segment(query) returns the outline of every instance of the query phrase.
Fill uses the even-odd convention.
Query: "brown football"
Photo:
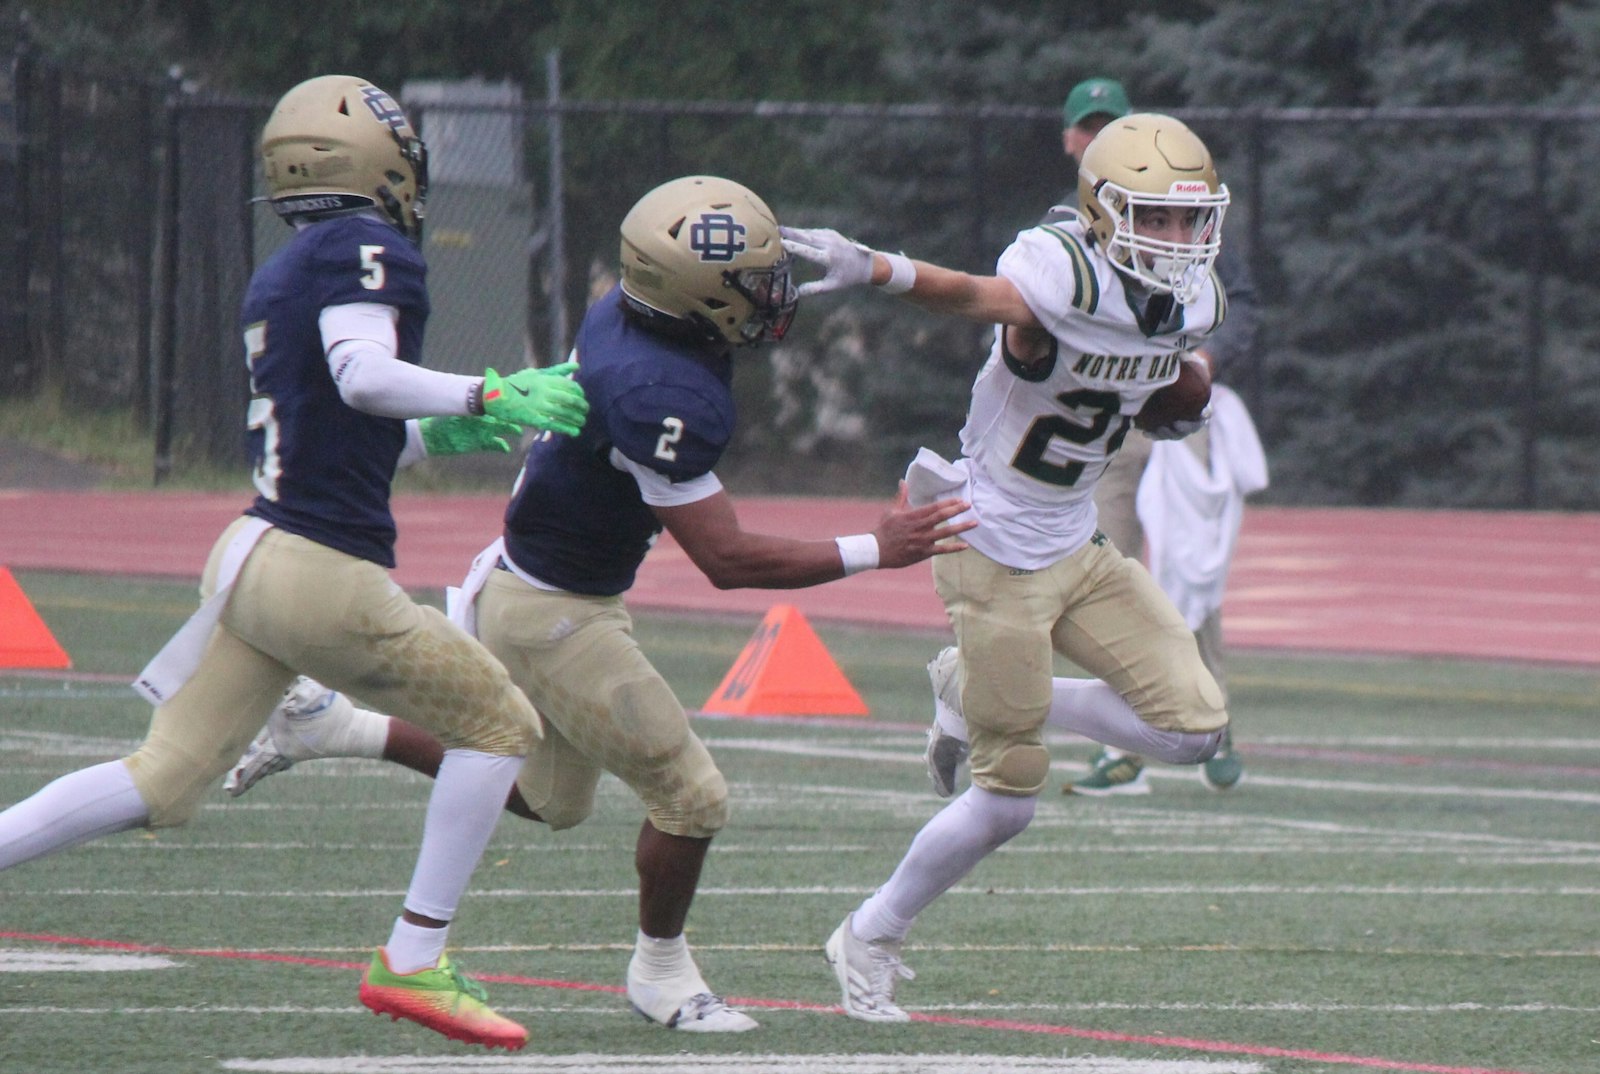
[[[1203,364],[1186,360],[1181,362],[1178,379],[1159,389],[1148,398],[1134,420],[1135,427],[1146,431],[1166,426],[1176,421],[1197,419],[1208,403],[1211,395],[1210,375]]]

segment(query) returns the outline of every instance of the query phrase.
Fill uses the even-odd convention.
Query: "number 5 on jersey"
[[[381,290],[385,284],[385,271],[383,263],[377,259],[386,249],[381,245],[359,245],[360,264],[363,274],[360,280],[362,287],[371,290]]]

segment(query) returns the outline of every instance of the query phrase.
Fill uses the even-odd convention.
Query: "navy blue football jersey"
[[[722,455],[735,429],[730,356],[696,344],[669,340],[639,327],[624,316],[618,287],[590,307],[576,335],[577,377],[591,406],[579,437],[548,436],[533,443],[504,518],[507,555],[521,569],[547,583],[578,594],[615,595],[631,588],[639,565],[662,527],[644,500],[633,475],[610,462],[614,451],[677,482],[709,474]]]
[[[394,566],[395,526],[390,508],[391,484],[405,440],[404,420],[366,414],[343,403],[326,361],[317,319],[324,307],[365,302],[398,307],[398,358],[419,363],[428,306],[425,263],[417,247],[393,227],[366,215],[322,221],[301,229],[253,275],[242,308],[252,393],[248,418],[248,444],[258,496],[247,512],[312,541],[388,567]]]

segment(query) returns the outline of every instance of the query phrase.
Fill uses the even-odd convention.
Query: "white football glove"
[[[1212,406],[1208,403],[1197,419],[1177,420],[1156,428],[1145,430],[1145,435],[1153,440],[1181,440],[1199,431],[1207,425],[1212,412]]]
[[[794,256],[821,266],[826,274],[822,278],[801,284],[796,291],[800,297],[871,284],[874,249],[848,239],[831,228],[805,229],[780,227],[783,247]]]

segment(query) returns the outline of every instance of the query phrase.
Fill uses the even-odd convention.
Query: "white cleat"
[[[862,941],[851,932],[852,913],[845,918],[825,944],[825,954],[840,985],[844,1012],[853,1019],[869,1022],[901,1023],[910,1021],[910,1016],[893,1002],[898,981],[914,979],[915,973],[901,961],[899,943]]]
[[[265,777],[288,769],[297,762],[326,756],[318,745],[326,740],[330,731],[341,729],[355,710],[346,696],[302,675],[293,682],[269,717],[267,723],[227,775],[223,785],[229,796],[239,797]]]
[[[741,1033],[758,1028],[758,1022],[729,1005],[719,996],[711,992],[691,962],[688,970],[663,983],[643,980],[635,961],[630,962],[627,979],[627,996],[634,1009],[647,1020],[670,1029],[699,1033]]]
[[[953,796],[959,766],[969,757],[970,747],[967,741],[947,731],[947,727],[964,725],[956,679],[958,667],[958,649],[952,645],[942,650],[927,666],[934,698],[934,719],[927,733],[925,760],[928,777],[936,794],[943,799]]]

